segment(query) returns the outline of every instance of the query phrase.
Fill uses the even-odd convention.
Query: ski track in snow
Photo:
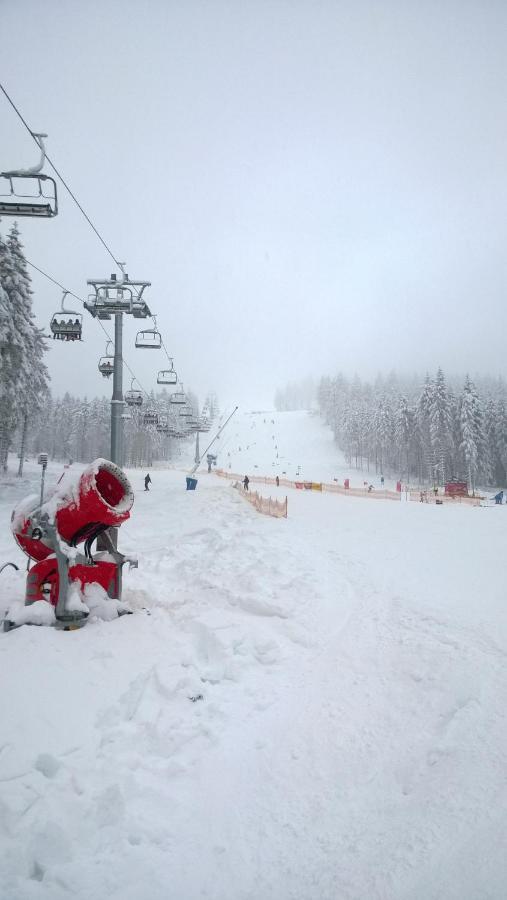
[[[394,900],[499,900],[505,896],[506,722],[506,625],[504,589],[495,575],[506,541],[504,510],[434,507],[291,492],[288,521],[259,516],[226,481],[202,473],[197,492],[185,492],[183,472],[154,470],[152,491],[141,492],[142,471],[129,473],[137,489],[132,520],[120,529],[119,549],[140,556],[140,568],[124,575],[124,597],[136,614],[113,622],[91,621],[83,631],[66,634],[47,628],[25,627],[0,637],[2,684],[0,712],[0,895],[8,900],[103,900]],[[314,457],[317,480],[333,470],[334,449],[322,424],[299,413],[238,417],[233,438],[243,447],[255,429],[259,446],[245,471],[271,473],[273,433],[279,446],[291,444],[306,467]],[[29,466],[23,485],[11,478],[0,495],[0,559],[18,561],[20,572],[3,572],[1,607],[23,595],[24,563],[6,527],[14,499],[36,489],[36,467]],[[282,496],[284,491],[262,485],[262,493]]]

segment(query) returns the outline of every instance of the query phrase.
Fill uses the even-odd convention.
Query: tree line
[[[111,400],[105,397],[85,398],[76,397],[67,393],[61,398],[47,397],[34,418],[26,446],[29,455],[47,451],[51,459],[66,462],[71,460],[87,462],[99,457],[110,458],[110,432]],[[124,432],[124,465],[128,467],[151,466],[154,460],[169,461],[179,458],[181,441],[164,432],[164,427],[182,428],[178,408],[171,404],[169,391],[163,389],[144,398],[143,405],[138,407],[125,407]],[[210,422],[218,413],[218,405],[214,395],[210,394],[204,403]],[[186,391],[186,406],[198,413],[198,398],[190,391]],[[148,412],[155,419],[150,424],[146,424],[145,417]]]
[[[460,385],[455,378],[449,385],[440,367],[433,378],[427,375],[422,385],[416,378],[399,378],[393,373],[387,378],[379,376],[373,384],[355,377],[351,380],[340,374],[335,377],[322,377],[317,390],[317,400],[321,414],[333,430],[336,441],[350,464],[362,469],[374,466],[377,473],[391,473],[405,482],[416,481],[420,484],[442,484],[450,480],[465,480],[473,491],[477,485],[505,485],[507,469],[507,390],[504,380],[487,378],[478,379],[477,386],[468,375]]]

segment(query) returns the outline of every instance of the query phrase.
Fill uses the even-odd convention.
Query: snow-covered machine
[[[21,614],[9,612],[3,626],[6,630],[19,624],[29,623],[52,624],[70,630],[84,625],[90,612],[87,600],[91,596],[111,599],[109,618],[127,611],[121,604],[122,568],[125,562],[137,567],[137,560],[128,559],[116,549],[115,529],[128,519],[134,498],[132,487],[122,470],[110,461],[99,459],[77,474],[67,471],[60,480],[51,496],[43,502],[35,495],[28,496],[13,510],[11,526],[17,544],[35,564],[28,569],[24,609]],[[100,548],[92,554],[92,544],[99,538]],[[83,543],[84,553],[76,548]]]

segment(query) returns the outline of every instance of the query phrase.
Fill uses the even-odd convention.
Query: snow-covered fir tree
[[[6,469],[8,452],[17,426],[22,423],[22,446],[20,456],[20,469],[21,473],[29,422],[48,396],[49,377],[43,358],[46,348],[42,331],[36,326],[32,310],[32,298],[31,283],[17,225],[13,224],[6,241],[0,235],[0,341],[2,349],[0,396],[0,467]]]

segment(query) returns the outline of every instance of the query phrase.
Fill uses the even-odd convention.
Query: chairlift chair
[[[51,177],[41,173],[46,157],[45,148],[43,139],[48,135],[31,133],[41,149],[41,155],[38,165],[25,170],[15,170],[0,173],[0,216],[32,217],[37,218],[50,218],[56,216],[58,212],[56,181]]]
[[[108,349],[111,344],[112,347],[112,342],[108,340],[106,347],[105,355],[100,358],[98,365],[99,372],[106,378],[110,377],[114,371],[114,355]]]
[[[154,316],[153,319],[154,325],[152,329],[146,329],[138,332],[135,341],[135,347],[138,349],[161,349],[162,345],[162,337],[156,326],[156,320]]]
[[[81,313],[70,309],[66,309],[64,305],[65,297],[71,292],[64,290],[61,302],[61,308],[59,312],[55,312],[50,323],[50,328],[54,339],[70,341],[81,340],[82,336],[82,325],[83,317]],[[74,319],[63,319],[64,316],[74,316]]]
[[[142,406],[143,402],[143,395],[142,391],[138,389],[134,389],[134,383],[135,379],[132,379],[131,385],[131,389],[126,391],[124,399],[128,406]]]
[[[144,413],[143,420],[144,424],[149,426],[150,425],[158,425],[158,415],[154,409],[149,409]]]
[[[176,371],[174,369],[174,365],[171,359],[171,368],[168,370],[159,370],[157,378],[157,384],[166,385],[173,385],[177,384],[178,380]]]
[[[179,390],[181,391],[177,391],[170,395],[170,403],[174,405],[185,405],[187,402],[186,396],[183,390]]]

